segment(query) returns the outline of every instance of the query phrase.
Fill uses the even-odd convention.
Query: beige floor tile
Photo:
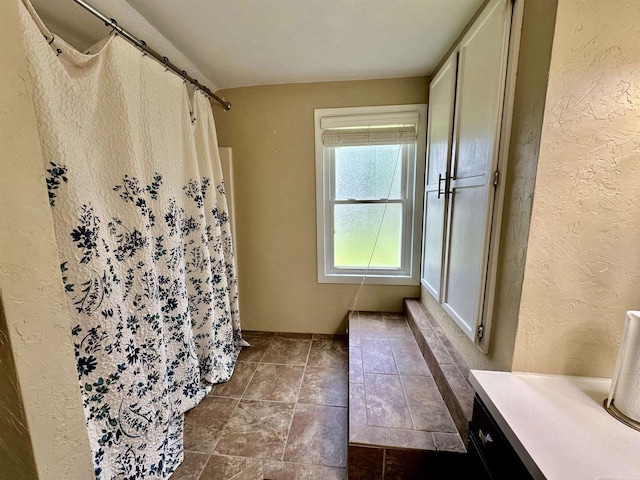
[[[315,340],[314,338],[311,348],[307,365],[311,367],[318,367],[344,369],[348,369],[348,346],[346,340]]]
[[[395,362],[389,341],[369,340],[362,339],[361,344],[364,373],[397,374]]]
[[[270,363],[296,365],[305,365],[311,344],[311,340],[307,339],[278,338],[273,338],[262,359],[262,363]]]
[[[457,433],[448,433],[434,432],[433,435],[436,447],[438,451],[460,453],[464,454],[467,450],[459,434]]]
[[[297,404],[284,456],[284,461],[335,467],[346,467],[347,455],[347,408]]]
[[[368,425],[373,426],[400,429],[413,429],[413,424],[408,406],[403,391],[400,378],[396,375],[365,374],[365,388],[367,419]]]
[[[397,369],[400,374],[407,375],[415,375],[430,376],[431,374],[423,357],[415,341],[411,340],[412,341],[390,341],[391,344]]]
[[[251,345],[248,347],[243,347],[238,357],[238,361],[251,362],[260,362],[262,359],[268,347],[272,340],[272,337],[252,336],[247,336],[243,337]]]
[[[341,468],[329,467],[317,465],[299,465],[298,474],[295,480],[347,480],[346,468]]]
[[[198,480],[209,458],[208,454],[197,453],[193,452],[185,452],[183,462],[171,477],[172,480]]]
[[[349,371],[348,376],[349,382],[354,383],[364,383],[363,369],[361,347],[349,346]]]
[[[262,462],[256,459],[216,455],[212,455],[201,475],[199,480],[263,480]]]
[[[239,400],[231,398],[220,398],[208,396],[203,399],[199,405],[186,413],[184,425],[184,449],[190,451],[205,453],[210,454],[212,451],[221,434],[222,429],[231,416]]]
[[[349,384],[349,441],[351,441],[361,432],[367,428],[366,407],[364,388],[364,384],[353,384]]]
[[[258,366],[258,363],[239,362],[237,362],[233,373],[230,379],[226,382],[213,386],[209,396],[215,396],[236,398],[240,398],[244,392]]]
[[[272,460],[265,460],[263,463],[263,474],[265,480],[297,480],[298,470],[298,464]]]
[[[227,423],[214,451],[217,454],[277,460],[281,460],[294,410],[294,404],[247,400],[241,400],[234,413]]]
[[[441,432],[458,433],[448,409],[445,404],[434,381],[431,377],[415,376],[401,376],[401,380],[403,384],[406,395],[407,401],[414,423],[415,429],[436,432]]]
[[[308,367],[307,366],[298,399],[298,403],[346,407],[348,402],[348,377],[347,372],[343,369],[335,369]]]
[[[260,364],[246,390],[243,398],[248,399],[276,401],[290,403],[295,403],[300,387],[304,371],[304,367],[300,366],[273,364]]]

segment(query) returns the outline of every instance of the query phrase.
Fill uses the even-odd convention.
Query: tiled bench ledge
[[[437,322],[417,299],[404,299],[404,313],[422,354],[427,363],[440,392],[456,425],[457,429],[466,445],[468,436],[468,423],[471,419],[472,413],[474,390],[468,381],[469,375],[469,368],[464,360],[450,342]]]
[[[404,478],[421,478],[427,472],[435,478],[462,478],[451,474],[460,470],[466,449],[404,315],[397,313],[363,312],[351,312],[348,320],[349,352],[349,441],[348,459],[349,479]]]

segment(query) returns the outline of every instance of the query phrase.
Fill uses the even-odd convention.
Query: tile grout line
[[[281,461],[284,462],[284,458],[293,422],[297,408],[300,393],[304,380],[306,374],[306,370],[311,350],[313,346],[313,339],[316,334],[312,334],[312,338],[309,345],[309,349],[307,353],[307,357],[304,364],[303,374],[301,378],[295,402],[290,424],[287,433],[284,444],[283,452],[281,457]]]
[[[201,471],[196,478],[196,480],[200,480],[200,478],[214,453],[217,446],[224,433],[227,424],[229,419],[234,415],[246,390],[254,375],[257,370],[257,366],[253,373],[242,394],[237,400],[236,406],[234,408],[231,414],[223,426],[220,430],[220,434],[212,447],[207,459]],[[257,363],[255,362],[244,362],[247,363]],[[236,365],[238,362],[237,357],[236,359]],[[233,398],[231,397],[221,397],[224,398]]]
[[[283,366],[300,367],[306,365],[303,363],[285,363],[265,362],[260,362],[260,364],[265,365],[276,365]]]
[[[412,433],[445,433],[455,435],[455,432],[433,432],[429,430],[415,430],[407,428],[387,427],[375,426],[371,426],[374,428],[383,430],[403,432]],[[366,443],[358,442],[354,442],[354,445],[359,446],[370,448],[399,448],[397,447],[389,446],[387,447],[381,444]]]
[[[266,355],[267,350],[271,343],[269,344],[263,353],[258,362],[256,368],[252,374],[237,402],[236,406],[233,411],[229,419],[233,417],[245,395],[247,390],[253,379],[259,367],[263,364],[262,360]],[[214,455],[215,450],[225,430],[228,420],[222,428],[222,432],[215,444],[210,455],[209,460],[213,454]],[[261,469],[263,468],[263,464],[262,459],[251,457],[241,457],[243,458],[247,458],[259,460],[261,465]],[[269,342],[271,342],[271,339],[276,337],[265,337],[270,339]],[[200,475],[197,480],[200,480]],[[281,401],[276,403],[282,403]],[[206,469],[206,463],[205,466]]]
[[[396,367],[397,374],[401,387],[405,403],[413,426],[413,430],[417,430],[416,427],[415,421],[413,417],[412,410],[409,404],[404,383],[402,380],[402,376],[398,367],[396,357],[395,351],[391,342],[389,342],[393,360]]]
[[[375,374],[374,372],[365,372],[364,358],[362,346],[362,340],[367,340],[360,337],[361,345],[361,351],[363,370],[363,387],[364,401],[365,415],[366,425],[365,430],[369,427],[368,404],[367,396],[366,379],[366,373]],[[387,340],[377,340],[380,341],[385,341],[389,346],[392,351],[392,357],[393,355],[393,350],[389,341]],[[380,316],[386,332],[386,325],[384,325],[384,319],[381,314]],[[397,373],[397,366],[394,357],[393,361]],[[361,332],[362,334],[367,332]]]
[[[198,475],[197,474],[196,480],[199,480],[204,472],[204,470],[205,470],[209,460],[211,456],[210,454],[209,457],[207,459]]]
[[[413,411],[409,402],[409,398],[407,395],[407,390],[402,379],[402,375],[398,366],[398,361],[396,357],[396,352],[393,347],[393,343],[389,342],[391,349],[391,353],[393,356],[393,360],[396,365],[396,369],[398,372],[398,380],[400,380],[400,388],[402,388],[402,395],[404,398],[404,402],[407,407],[407,410],[409,410],[409,418],[411,418],[411,425],[413,425],[413,430],[418,431],[415,420],[413,417]],[[406,317],[404,319],[405,323],[408,326]],[[413,342],[418,346],[418,345],[414,338]],[[419,346],[417,350],[420,350]],[[433,440],[433,434],[432,437]]]
[[[360,362],[362,369],[362,376],[363,380],[362,382],[364,386],[364,379],[365,375],[364,362],[363,358],[362,347],[360,347],[362,346],[358,347],[360,351]]]
[[[235,412],[243,399],[249,388],[249,386],[253,380],[253,378],[260,367],[260,365],[282,365],[277,363],[273,364],[262,361],[267,354],[267,349],[271,346],[270,342],[269,345],[265,349],[259,362],[251,377],[247,383],[247,385],[244,389],[236,407],[231,415],[232,417]],[[281,462],[284,461],[284,453],[287,447],[287,442],[286,442],[289,438],[289,434],[291,430],[291,426],[293,423],[293,417],[295,413],[295,406],[297,403],[297,398],[300,394],[300,390],[298,390],[298,394],[296,397],[296,404],[294,404],[294,408],[291,417],[291,422],[289,425],[289,430],[287,433],[287,439],[285,440],[285,444],[282,450],[282,456],[280,459]],[[242,457],[246,458],[257,459],[260,463],[262,469],[264,466],[264,461],[269,459],[263,459],[252,457]],[[258,400],[260,401],[272,403],[287,403],[285,402],[278,402],[271,400]],[[311,341],[309,344],[309,350],[311,350]],[[267,337],[272,339],[278,337],[275,336],[271,337]],[[303,371],[302,377],[304,380],[304,369]],[[220,440],[219,438],[217,443],[216,441],[216,447]],[[309,353],[307,353],[307,360],[309,357]],[[302,381],[301,379],[300,385],[302,385]],[[273,460],[277,462],[279,460]],[[264,476],[264,469],[263,474]],[[297,470],[296,475],[297,477]],[[306,363],[305,366],[306,369]]]
[[[366,381],[366,376],[364,373],[364,366],[363,369],[363,390],[365,417],[366,427],[365,425],[365,430],[369,427],[368,408],[367,394]]]
[[[351,348],[352,348],[350,335],[353,334],[358,336],[358,345],[353,347],[359,349],[360,362],[362,373],[363,396],[364,394],[364,365],[362,359],[362,350],[361,341],[360,320],[359,311],[355,311],[354,327],[357,321],[357,326],[354,331],[351,327],[351,321],[352,317],[350,313],[347,322],[347,350],[348,354],[347,359],[347,467],[347,471],[348,473],[349,461],[348,462],[349,453],[350,439],[352,434],[351,425],[351,401],[352,383],[356,383],[351,381]],[[366,403],[365,405],[365,416],[366,414]]]
[[[271,403],[288,405],[292,404],[296,405],[292,402],[290,402],[279,400],[270,400],[260,399],[248,398],[244,398],[241,400],[252,402],[258,402]],[[308,405],[313,405],[315,404],[311,404],[301,403],[299,404]],[[220,398],[227,398],[225,397],[217,397]]]
[[[398,373],[385,373],[377,372],[365,371],[367,372],[362,372],[364,373],[373,375],[386,376],[396,376],[400,374]],[[433,378],[433,376],[431,375],[408,374],[407,374],[403,374],[401,375],[408,376],[427,378]],[[363,383],[361,382],[350,382],[353,383]],[[313,368],[315,367],[310,367]]]
[[[205,469],[211,457],[215,454],[215,450],[226,429],[229,419],[231,419],[238,409],[239,405],[243,398],[249,385],[253,379],[258,368],[260,364],[260,361],[256,367],[256,368],[252,374],[251,377],[247,383],[243,392],[237,400],[236,406],[227,420],[223,426],[220,430],[221,432],[218,438],[213,446],[205,467]],[[255,361],[250,363],[256,363]],[[198,475],[198,480],[200,477]]]
[[[405,402],[406,405],[412,422],[413,428],[414,431],[418,431],[412,410],[409,404],[405,386],[401,375],[400,374],[398,375],[402,390]]]
[[[364,427],[365,431],[368,426],[368,422],[367,405],[366,397],[365,374],[363,358],[362,352],[362,348],[361,346],[357,348],[359,348],[360,352],[360,361],[362,368],[362,377],[363,395],[365,419],[365,425]],[[349,418],[350,412],[350,398],[351,383],[349,380],[349,394],[347,412]],[[348,430],[347,449],[349,445],[351,433],[349,429]],[[354,382],[354,384],[359,384],[357,383]],[[355,433],[359,434],[360,432]]]

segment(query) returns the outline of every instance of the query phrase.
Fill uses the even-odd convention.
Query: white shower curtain
[[[46,180],[55,228],[87,425],[97,479],[168,478],[182,459],[182,414],[199,402],[209,385],[228,380],[233,370],[241,341],[237,286],[229,222],[211,107],[206,97],[196,90],[192,104],[183,81],[116,35],[91,48],[92,54],[81,54],[46,30],[26,0],[20,8],[46,173]]]

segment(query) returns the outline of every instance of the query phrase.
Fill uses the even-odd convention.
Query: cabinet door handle
[[[490,444],[494,442],[490,434],[486,434],[485,436],[484,432],[480,429],[479,428],[478,435],[478,436],[483,446],[483,447],[488,448],[486,447]]]
[[[438,179],[438,184],[437,199],[440,199],[441,195],[445,194],[446,192],[446,187],[447,177],[446,173],[444,178],[442,178],[442,174],[439,174]],[[441,185],[444,180],[445,184],[445,192],[441,191]]]

